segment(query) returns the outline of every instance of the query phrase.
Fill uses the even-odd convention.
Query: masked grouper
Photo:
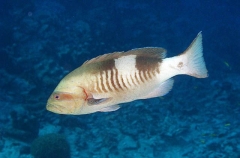
[[[55,113],[76,115],[87,114],[97,112],[107,112],[114,111],[119,109],[119,104],[129,102],[140,99],[145,99],[163,96],[169,92],[173,85],[173,76],[183,74],[189,75],[198,78],[205,78],[208,76],[202,52],[202,34],[200,32],[187,49],[180,55],[169,58],[165,58],[166,54],[166,50],[159,47],[150,47],[134,49],[126,52],[116,52],[102,55],[87,61],[81,66],[70,73],[62,79],[49,98],[47,104],[47,110]]]

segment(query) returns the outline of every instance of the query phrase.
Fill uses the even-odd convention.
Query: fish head
[[[63,90],[60,91],[56,90],[52,93],[47,102],[47,106],[46,107],[49,111],[60,114],[71,114],[73,115],[80,114],[83,107],[86,102],[86,95],[83,88],[79,87],[77,87],[76,90],[69,92],[67,92]]]

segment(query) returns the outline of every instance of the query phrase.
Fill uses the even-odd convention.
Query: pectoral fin
[[[102,103],[104,103],[110,100],[110,98],[102,98],[98,99],[90,98],[88,100],[87,98],[88,105],[91,106],[98,105]]]
[[[119,105],[111,105],[113,106],[106,107],[100,110],[100,112],[110,112],[118,110],[120,107]]]

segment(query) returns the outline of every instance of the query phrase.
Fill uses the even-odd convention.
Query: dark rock
[[[65,137],[59,134],[47,134],[36,139],[32,144],[31,149],[31,153],[34,157],[35,158],[70,158],[70,147]]]
[[[5,130],[5,136],[9,136],[14,138],[20,140],[28,142],[33,140],[33,139],[37,137],[39,130],[40,126],[38,121],[36,117],[26,114],[20,114],[15,111],[12,111],[10,114],[12,121],[12,128],[8,129]]]
[[[20,149],[20,153],[21,155],[26,154],[30,154],[30,150],[31,150],[30,146],[22,146]]]
[[[4,135],[2,136],[7,137],[8,137],[18,140],[26,142],[30,142],[37,136],[35,136],[31,133],[30,132],[17,129],[9,128],[10,129],[5,129],[3,133]]]

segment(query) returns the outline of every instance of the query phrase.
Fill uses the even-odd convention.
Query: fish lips
[[[66,107],[61,105],[51,104],[47,103],[46,108],[47,110],[54,113],[63,114],[67,114],[67,110],[68,112],[69,110],[68,111]]]

